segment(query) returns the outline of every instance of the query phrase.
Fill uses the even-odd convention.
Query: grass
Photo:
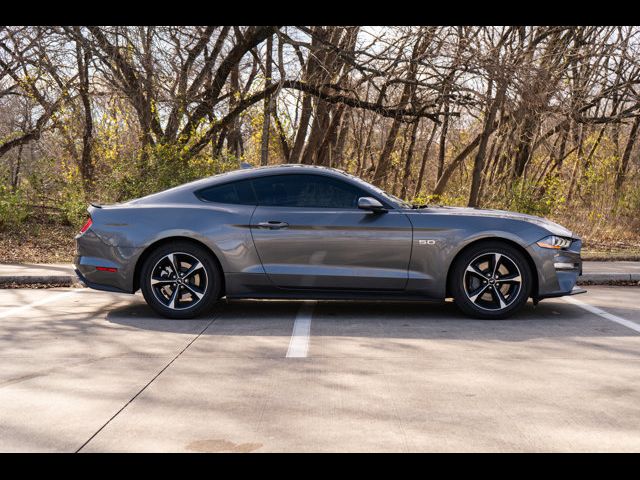
[[[581,256],[586,261],[640,261],[640,249],[634,249],[615,251],[599,249],[601,250],[594,250],[584,249]]]
[[[571,216],[563,216],[555,220],[580,236],[583,240],[582,259],[589,261],[640,261],[640,223],[639,219],[622,218],[614,219],[599,218],[598,220],[590,220],[587,212],[576,212]]]

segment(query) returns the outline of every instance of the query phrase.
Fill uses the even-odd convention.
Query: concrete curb
[[[592,284],[604,283],[605,284],[609,282],[640,282],[640,274],[634,273],[594,273],[590,274],[584,274],[578,278],[578,284],[581,284],[583,282],[588,282]]]
[[[79,283],[79,280],[76,275],[38,275],[34,276],[24,275],[10,275],[8,276],[0,276],[0,289],[2,284],[16,284],[20,285],[35,284],[41,284],[46,285],[50,284],[61,285],[59,284],[71,285]]]

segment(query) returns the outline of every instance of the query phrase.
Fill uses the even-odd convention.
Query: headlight
[[[565,249],[569,247],[572,243],[572,239],[563,237],[556,236],[552,235],[544,238],[536,243],[539,246],[543,248],[558,249]]]

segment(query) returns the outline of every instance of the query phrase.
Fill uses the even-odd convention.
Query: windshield
[[[370,189],[374,191],[388,202],[398,208],[411,208],[411,204],[408,203],[396,196],[386,192],[378,187],[357,177],[346,172],[340,172],[357,182],[368,187]]]

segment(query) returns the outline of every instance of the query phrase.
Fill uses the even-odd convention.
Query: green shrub
[[[109,198],[101,198],[105,203],[125,201],[161,191],[184,183],[231,170],[239,168],[239,160],[231,155],[224,154],[216,158],[211,158],[206,151],[187,160],[181,157],[181,151],[175,146],[159,145],[148,148],[146,158],[137,158],[121,161],[115,164],[112,171],[102,180],[103,190],[110,192]]]
[[[67,223],[73,226],[80,227],[87,217],[87,206],[88,206],[83,189],[80,187],[72,184],[63,190],[62,195],[62,200],[60,204],[60,208],[64,218]]]
[[[0,184],[0,226],[12,226],[21,224],[25,221],[29,214],[29,208],[24,193],[20,190],[13,191],[5,186]]]
[[[507,204],[505,205],[507,209],[528,214],[542,216],[548,216],[552,214],[562,207],[566,201],[566,197],[562,194],[562,181],[556,176],[550,176],[545,179],[542,185],[537,185],[530,181],[522,179],[515,181],[512,185],[507,197]]]
[[[636,182],[629,182],[628,186],[623,190],[623,194],[621,195],[617,205],[617,213],[627,216],[638,218],[640,215],[640,183]]]

